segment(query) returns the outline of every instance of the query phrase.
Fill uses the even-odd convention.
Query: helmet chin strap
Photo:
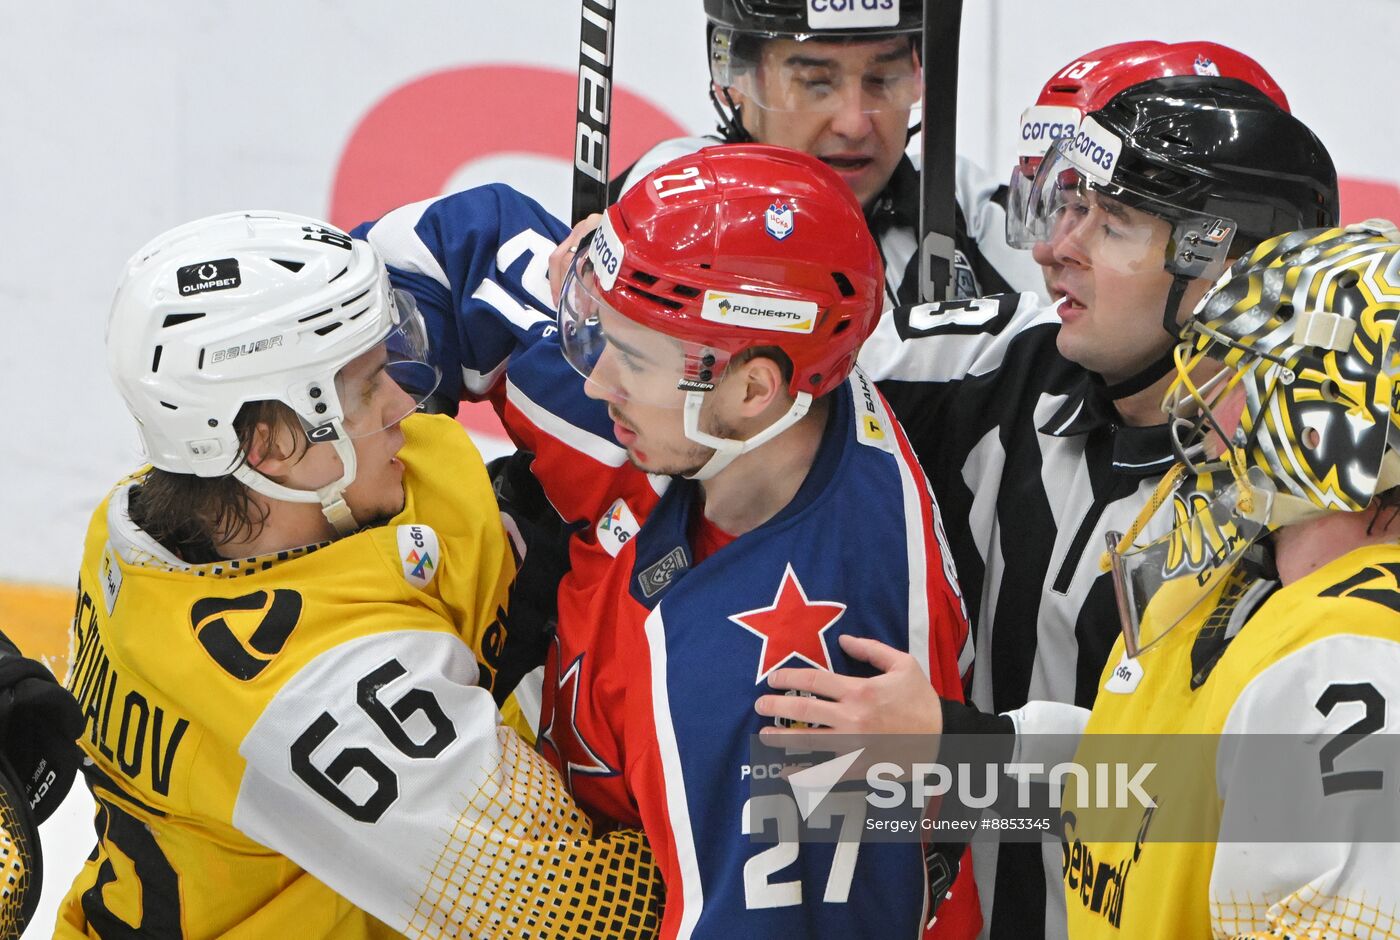
[[[342,436],[331,442],[344,467],[340,478],[314,491],[292,489],[269,478],[245,463],[240,464],[233,472],[233,476],[251,489],[269,498],[288,502],[305,503],[319,503],[323,514],[341,537],[352,534],[360,529],[344,497],[344,490],[354,482],[357,470],[357,462],[353,444]]]
[[[713,107],[720,119],[719,130],[726,143],[744,143],[755,142],[743,125],[739,107],[725,88],[717,95],[712,81],[709,96]],[[721,93],[724,101],[719,98]]]
[[[705,393],[697,391],[689,391],[686,395],[683,419],[685,436],[693,442],[714,449],[715,454],[698,470],[686,476],[691,479],[702,481],[710,479],[726,467],[737,457],[766,443],[798,422],[809,410],[813,399],[811,393],[799,392],[787,412],[766,428],[747,440],[742,441],[714,436],[699,430],[699,419]]]

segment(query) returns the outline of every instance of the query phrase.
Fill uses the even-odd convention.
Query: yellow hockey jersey
[[[1107,665],[1076,763],[1158,761],[1142,788],[1156,806],[1100,807],[1083,786],[1065,789],[1063,868],[1069,935],[1073,940],[1258,937],[1400,938],[1400,803],[1395,731],[1400,731],[1400,547],[1382,544],[1353,551],[1286,587],[1233,575],[1157,645],[1135,660],[1126,657],[1121,639]],[[1106,829],[1116,812],[1129,826]]]
[[[459,425],[445,417],[413,416],[403,422],[406,507],[388,523],[329,543],[267,557],[200,565],[183,564],[131,523],[125,507],[134,478],[120,483],[95,514],[85,543],[67,684],[86,713],[83,746],[97,809],[98,847],[63,902],[57,936],[228,937],[537,936],[643,935],[654,928],[655,886],[648,849],[635,832],[595,839],[553,769],[500,722],[490,690],[481,685],[506,643],[501,617],[515,564],[480,457]]]

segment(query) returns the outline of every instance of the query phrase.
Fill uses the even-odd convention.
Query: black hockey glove
[[[525,674],[544,663],[554,635],[557,619],[557,596],[559,583],[570,568],[568,541],[573,531],[558,515],[529,469],[534,456],[524,450],[488,463],[488,470],[503,519],[517,554],[518,572],[510,592],[507,612],[502,621],[506,631],[505,644],[491,689],[498,704],[502,704]]]
[[[42,863],[38,827],[59,805],[70,788],[82,754],[75,742],[83,727],[82,714],[75,700],[42,665],[21,655],[17,647],[0,632],[0,863],[3,867],[6,891],[0,892],[0,938],[18,938],[35,911],[42,884]]]

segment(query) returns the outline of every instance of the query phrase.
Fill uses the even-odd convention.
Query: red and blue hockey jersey
[[[797,831],[796,801],[770,795],[749,806],[750,739],[765,722],[752,708],[773,668],[798,665],[866,675],[870,667],[846,657],[836,640],[842,632],[875,637],[916,655],[942,694],[959,698],[968,647],[966,617],[929,488],[902,433],[872,383],[857,372],[834,393],[822,444],[795,498],[773,518],[696,564],[687,530],[700,492],[695,481],[646,474],[630,465],[602,403],[584,396],[582,380],[560,353],[543,274],[545,258],[565,229],[531,201],[502,186],[489,186],[398,210],[359,232],[381,251],[397,284],[415,293],[454,393],[493,396],[516,443],[537,455],[532,468],[561,517],[578,528],[570,547],[572,570],[560,586],[558,638],[547,665],[540,745],[561,770],[580,803],[600,818],[645,828],[668,886],[664,937],[918,937],[925,891],[922,851],[918,844],[773,841],[773,836]],[[957,924],[952,900],[939,926]]]

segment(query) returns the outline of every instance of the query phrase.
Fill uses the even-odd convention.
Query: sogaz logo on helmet
[[[605,212],[601,223],[590,243],[589,256],[598,282],[603,290],[612,290],[616,282],[624,256],[624,249],[612,226],[610,215]]]
[[[1065,106],[1034,106],[1025,110],[1021,117],[1020,132],[1017,144],[1017,157],[1042,157],[1047,149],[1060,139],[1074,135],[1078,127],[1081,112],[1076,108]]]
[[[1111,182],[1123,142],[1118,137],[1104,128],[1091,117],[1085,117],[1074,137],[1063,151],[1071,164],[1096,182],[1103,183]]]
[[[807,0],[807,18],[809,27],[814,30],[843,29],[898,26],[899,22],[899,6],[896,0]]]
[[[710,290],[706,292],[701,313],[703,319],[739,327],[807,334],[812,332],[819,306],[814,302],[762,297]]]

